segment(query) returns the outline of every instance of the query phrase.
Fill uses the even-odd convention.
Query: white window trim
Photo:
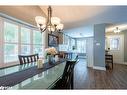
[[[1,54],[0,59],[0,67],[3,67],[4,63],[3,65],[4,60],[3,56],[4,58],[3,53],[4,55],[3,47],[4,49],[3,44],[3,40],[4,38],[3,33],[4,35],[3,31],[3,27],[4,23],[3,24],[3,20],[0,16],[0,28],[1,26],[0,31],[0,56]]]
[[[4,41],[4,22],[10,23],[18,26],[18,30],[19,28],[19,24],[13,21],[3,18],[3,28],[2,26],[3,30],[2,33],[3,31],[3,45],[2,43],[3,47],[3,55],[2,53],[3,57],[3,62],[1,63],[5,64],[3,66],[5,67],[15,65],[20,63],[18,61],[14,61],[5,63],[4,60],[4,45],[7,44],[17,44],[19,46],[19,36],[18,38],[18,42],[8,42]],[[18,37],[19,35],[19,29],[18,31]],[[19,47],[18,49],[19,52]]]
[[[5,67],[6,67],[19,64],[18,60],[16,61],[4,63],[4,45],[5,43],[8,44],[17,44],[18,46],[18,56],[21,52],[21,45],[30,45],[30,53],[33,54],[34,53],[33,50],[33,46],[35,45],[39,45],[43,47],[44,46],[43,42],[42,44],[33,44],[33,31],[40,31],[38,29],[27,26],[26,24],[24,25],[14,21],[12,21],[8,19],[1,17],[0,18],[0,68]],[[18,27],[18,42],[5,42],[4,40],[4,22],[6,22],[17,25]],[[21,43],[21,27],[24,27],[30,29],[30,43],[29,44],[25,43]]]
[[[120,51],[120,37],[112,37],[114,38],[109,38],[110,50],[113,51]],[[119,40],[118,47],[117,49],[112,49],[111,46],[110,40],[114,40],[112,39],[118,39]]]

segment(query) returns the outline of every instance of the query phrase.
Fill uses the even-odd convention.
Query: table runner
[[[37,66],[32,67],[24,70],[22,71],[17,72],[7,75],[0,77],[0,86],[9,86],[10,87],[15,85],[23,81],[36,75],[43,72],[44,71],[57,65],[64,62],[65,60],[66,59],[61,59],[61,60],[53,64],[46,63],[44,64],[42,69],[37,69]]]

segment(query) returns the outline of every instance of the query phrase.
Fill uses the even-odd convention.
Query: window
[[[26,55],[30,54],[30,45],[21,45],[21,54]]]
[[[21,43],[28,44],[30,44],[30,29],[23,27],[21,27]]]
[[[63,36],[64,46],[65,50],[74,50],[76,48],[75,43],[75,39],[71,37],[64,34]],[[66,48],[65,49],[65,47],[66,47]]]
[[[42,58],[42,51],[43,53],[42,48],[42,35],[39,31],[35,31],[34,29],[33,34],[33,53],[38,53],[40,57],[41,56]]]
[[[71,38],[71,44],[70,42],[71,50],[75,50],[75,39]]]
[[[110,49],[113,50],[119,50],[119,42],[120,38],[111,38],[110,41]]]
[[[64,36],[64,44],[69,45],[69,36],[65,35]]]
[[[30,54],[30,29],[23,27],[21,27],[21,54],[28,55],[26,54]]]
[[[18,26],[14,24],[6,22],[4,22],[4,63],[12,62],[13,61],[17,61],[18,59],[17,54],[18,56],[18,35],[17,37],[18,33]]]
[[[75,48],[75,39],[74,39],[70,37],[69,38],[69,43],[68,41],[69,50],[74,50]]]
[[[86,53],[86,40],[84,39],[80,39],[82,40],[77,40],[77,52],[82,53]]]
[[[4,31],[0,32],[0,66],[4,67],[18,64],[18,56],[19,54],[26,55],[36,53],[40,54],[39,55],[39,57],[44,55],[44,44],[42,44],[42,35],[44,35],[39,32],[41,31],[38,31],[34,28],[32,28],[26,25],[26,26],[22,24],[22,25],[16,22],[0,17],[0,29]]]

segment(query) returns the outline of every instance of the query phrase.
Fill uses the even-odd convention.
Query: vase
[[[53,64],[55,60],[54,61],[54,56],[52,55],[48,55],[48,60],[49,64]]]

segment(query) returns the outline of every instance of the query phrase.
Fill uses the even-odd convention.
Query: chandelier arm
[[[56,29],[57,25],[54,25],[55,29],[55,31],[59,30],[57,28]]]
[[[48,21],[47,19],[48,25],[52,25],[51,22],[52,13],[52,9],[50,5],[48,8]]]
[[[47,27],[47,24],[46,27],[42,29],[40,29],[41,31],[41,33],[45,31],[46,31]]]
[[[41,33],[45,31],[49,25],[50,27],[51,25],[51,20],[52,10],[50,5],[47,10],[48,10],[48,15],[46,25],[46,27],[42,29],[43,28],[40,28],[41,32]]]
[[[47,30],[49,30],[51,32],[58,31],[62,31],[62,29],[57,28],[57,23],[58,21],[54,23],[51,21],[52,19],[54,20],[52,21],[56,20],[55,21],[59,19],[56,19],[55,20],[55,16],[54,19],[53,19],[52,16],[52,9],[50,5],[47,9],[48,13],[48,16],[46,21],[45,24],[39,24],[39,25],[41,32],[41,33]],[[52,23],[53,23],[53,24],[52,25]]]
[[[40,28],[41,32],[41,33],[45,31],[46,29],[47,28],[42,28],[44,29]]]

